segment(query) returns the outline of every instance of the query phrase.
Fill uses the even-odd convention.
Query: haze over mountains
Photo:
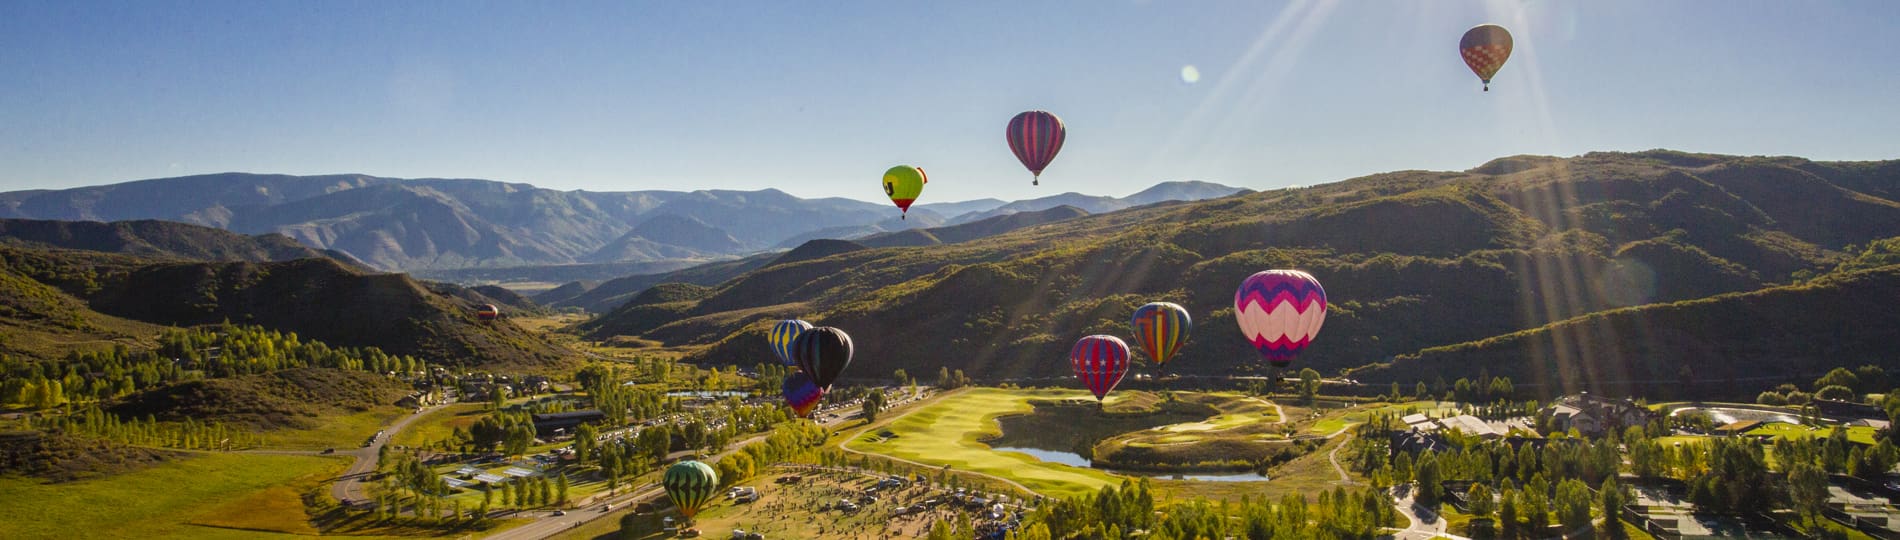
[[[1221,196],[1243,190],[1199,182],[1166,183],[1125,200],[1067,194],[1016,203],[987,200],[917,205],[905,221],[890,206],[839,198],[802,199],[774,189],[755,191],[657,191],[609,192],[557,191],[524,184],[467,179],[400,179],[358,175],[299,176],[227,173],[151,180],[60,190],[35,190],[0,193],[0,218],[85,221],[168,220],[220,228],[246,234],[280,233],[313,248],[334,250],[378,269],[408,271],[555,265],[610,264],[589,277],[609,278],[628,264],[715,260],[748,254],[818,237],[846,238],[909,228],[972,221],[998,214],[1072,204],[1094,213],[1171,198]]]

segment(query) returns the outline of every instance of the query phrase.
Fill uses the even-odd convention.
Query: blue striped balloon
[[[792,344],[801,333],[812,328],[811,324],[803,320],[789,319],[778,322],[769,332],[768,340],[775,353],[783,365],[790,366],[796,365],[791,349]]]

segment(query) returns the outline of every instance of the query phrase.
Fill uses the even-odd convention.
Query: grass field
[[[485,404],[462,402],[449,405],[429,412],[409,424],[391,440],[391,444],[410,446],[418,446],[447,439],[457,427],[466,428],[473,425],[483,416]]]
[[[355,448],[385,425],[411,411],[400,407],[386,406],[348,415],[322,418],[323,425],[314,429],[302,430],[286,430],[264,433],[265,447],[273,449],[320,450],[327,448]]]
[[[1787,439],[1803,439],[1817,437],[1828,437],[1832,432],[1832,427],[1823,427],[1816,429],[1798,425],[1781,423],[1769,423],[1748,431],[1745,435],[1755,436],[1764,435]],[[1848,439],[1853,442],[1869,445],[1877,444],[1875,437],[1877,431],[1874,427],[1862,426],[1848,426],[1847,431]]]
[[[1316,434],[1330,434],[1349,426],[1365,422],[1375,414],[1401,415],[1408,411],[1425,412],[1441,415],[1451,410],[1443,402],[1429,401],[1412,401],[1392,404],[1372,404],[1356,406],[1348,409],[1327,411],[1323,417],[1316,421],[1308,428],[1308,432]]]
[[[0,538],[152,538],[156,537],[249,538],[314,534],[297,493],[298,487],[324,482],[348,466],[345,460],[315,457],[248,454],[201,454],[144,470],[106,478],[61,484],[43,484],[30,478],[0,477]]]
[[[883,429],[872,429],[846,443],[847,448],[936,465],[948,465],[955,469],[985,473],[1014,480],[1044,495],[1068,497],[1094,492],[1107,485],[1119,485],[1122,478],[1100,471],[1045,462],[1024,454],[993,451],[978,440],[1000,433],[994,418],[1002,415],[1025,413],[1032,410],[1031,399],[1072,399],[1087,395],[1076,390],[1009,390],[990,388],[974,388],[950,396],[896,419]],[[880,440],[876,434],[887,430],[897,436]],[[1111,407],[1118,397],[1110,397]]]
[[[1157,429],[1173,432],[1198,432],[1227,430],[1241,427],[1279,422],[1280,418],[1270,402],[1257,398],[1247,398],[1234,394],[1216,393],[1210,395],[1232,399],[1217,405],[1221,414],[1201,422],[1184,423],[1165,426]]]
[[[747,485],[758,489],[760,500],[740,505],[717,496],[696,515],[692,527],[701,531],[701,538],[726,538],[734,528],[758,532],[771,539],[835,540],[877,538],[921,538],[933,521],[950,519],[954,514],[948,505],[919,516],[893,517],[893,508],[899,504],[914,504],[943,495],[917,487],[880,492],[878,502],[867,504],[855,512],[820,510],[820,506],[857,494],[877,480],[872,476],[834,472],[803,475],[804,481],[797,485],[783,486],[768,481],[783,472],[760,476]],[[650,539],[670,538],[661,532],[664,517],[681,518],[675,509],[668,508],[663,511],[639,515],[631,531],[624,531],[619,538]],[[598,538],[576,534],[577,538]]]

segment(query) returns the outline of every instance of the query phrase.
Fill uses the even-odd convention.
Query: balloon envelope
[[[1327,309],[1326,295],[1319,282],[1308,273],[1295,270],[1270,270],[1254,274],[1242,282],[1235,295],[1236,318],[1243,333],[1267,362],[1276,368],[1285,368],[1304,349],[1317,334],[1323,324]]]
[[[1186,309],[1177,304],[1166,302],[1157,302],[1144,305],[1136,309],[1131,322],[1134,332],[1135,340],[1157,366],[1163,365],[1175,354],[1188,338],[1191,327],[1191,318]]]
[[[853,354],[853,346],[850,338],[844,331],[830,327],[815,327],[800,334],[793,344],[793,358],[802,371],[813,379],[819,388],[829,388],[850,362]]]
[[[1106,335],[1092,335],[1079,339],[1070,351],[1070,359],[1074,373],[1096,397],[1100,401],[1120,382],[1127,372],[1129,351],[1125,343],[1117,337]]]
[[[1021,113],[1012,118],[1007,129],[1006,137],[1011,150],[1027,169],[1038,179],[1035,183],[1039,183],[1039,175],[1049,164],[1061,149],[1066,136],[1066,130],[1062,121],[1055,115],[1046,111],[1035,110]]]
[[[676,463],[668,468],[663,475],[662,485],[667,494],[683,515],[691,519],[706,502],[710,500],[718,485],[717,475],[712,467],[698,461],[687,460]]]
[[[782,394],[787,404],[798,418],[809,418],[811,412],[819,402],[825,392],[809,376],[802,372],[796,372],[786,376],[782,384]]]
[[[882,179],[882,185],[885,192],[906,216],[908,207],[918,198],[924,185],[928,182],[927,177],[921,168],[905,165],[900,165],[888,169]]]
[[[804,331],[813,328],[811,324],[803,320],[790,319],[779,321],[771,330],[768,335],[768,341],[783,365],[790,366],[796,365],[791,354],[791,345],[798,335]]]
[[[1489,82],[1510,56],[1513,46],[1513,39],[1509,32],[1503,27],[1493,24],[1482,24],[1469,29],[1462,37],[1460,43],[1460,53],[1466,64],[1481,80],[1487,91]]]

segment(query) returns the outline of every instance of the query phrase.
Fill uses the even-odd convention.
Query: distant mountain
[[[215,228],[158,220],[144,220],[112,222],[0,219],[0,242],[29,247],[48,247],[114,253],[166,259],[264,262],[309,258],[332,258],[353,265],[358,263],[346,255],[337,252],[312,249],[279,234],[242,235]]]
[[[1252,191],[1244,188],[1237,188],[1199,181],[1176,181],[1161,183],[1135,194],[1122,198],[1088,195],[1072,192],[1034,199],[1012,202],[991,209],[955,215],[949,223],[966,223],[1012,213],[1045,210],[1059,206],[1072,206],[1093,214],[1105,213],[1165,201],[1195,201],[1223,197]]]
[[[1089,212],[1073,206],[1063,205],[1045,210],[1020,212],[1002,215],[957,225],[879,234],[857,239],[857,243],[870,247],[919,246],[962,242],[1005,233],[1026,227],[1084,216]]]
[[[1202,181],[1172,181],[1160,183],[1119,200],[1132,206],[1137,206],[1169,201],[1195,201],[1225,197],[1240,193],[1250,192],[1251,190]]]
[[[297,176],[226,173],[67,189],[0,193],[0,217],[99,221],[157,219],[211,226],[243,233],[281,233],[312,247],[337,250],[380,269],[403,270],[570,264],[584,262],[642,262],[656,259],[606,261],[601,257],[617,253],[632,257],[669,257],[680,249],[704,253],[706,245],[676,246],[663,239],[623,239],[638,224],[660,214],[692,219],[730,234],[739,246],[712,254],[734,257],[815,229],[871,224],[887,217],[888,207],[845,199],[800,199],[776,190],[724,191],[560,192],[527,185],[468,179],[396,179],[357,175]],[[616,239],[629,248],[598,254]]]
[[[670,282],[687,283],[710,286],[718,284],[750,270],[763,266],[780,257],[781,253],[774,252],[757,254],[739,259],[703,264],[679,270],[653,274],[641,274],[609,280],[578,294],[562,298],[551,295],[552,291],[535,297],[537,302],[550,307],[559,308],[572,307],[595,313],[606,313],[644,290],[657,284]],[[568,288],[564,285],[555,290]]]
[[[222,173],[67,189],[0,192],[0,218],[45,219],[75,221],[167,220],[220,228],[244,234],[279,233],[313,248],[334,250],[380,270],[446,272],[474,268],[517,268],[505,274],[531,279],[553,265],[573,279],[603,279],[617,276],[612,267],[583,264],[621,264],[685,260],[697,263],[798,245],[815,238],[844,238],[944,224],[946,215],[992,212],[1004,203],[993,199],[918,205],[904,221],[887,205],[837,198],[803,199],[772,189],[757,191],[653,191],[619,192],[556,191],[525,184],[472,179],[400,179],[358,175],[301,176]],[[1201,197],[1209,188],[1166,188],[1155,196]],[[1044,209],[1066,203],[1071,198],[1010,208],[1009,212]],[[1119,203],[1073,202],[1091,212],[1107,211]]]
[[[1060,360],[1074,339],[1092,333],[1125,334],[1127,314],[1142,303],[1164,300],[1182,304],[1194,315],[1197,331],[1169,368],[1183,374],[1265,373],[1250,345],[1233,333],[1232,288],[1248,274],[1270,268],[1300,268],[1317,275],[1330,296],[1325,330],[1295,364],[1328,373],[1389,362],[1393,380],[1473,377],[1481,366],[1548,384],[1540,393],[1588,388],[1590,379],[1564,379],[1568,373],[1615,373],[1627,358],[1659,358],[1642,373],[1669,374],[1699,358],[1783,358],[1797,365],[1767,371],[1782,376],[1840,363],[1820,359],[1839,336],[1843,357],[1900,370],[1895,359],[1867,354],[1885,330],[1825,333],[1807,342],[1822,354],[1801,356],[1761,341],[1813,335],[1812,324],[1776,321],[1796,309],[1839,310],[1849,318],[1892,296],[1871,264],[1900,259],[1886,254],[1849,268],[1850,253],[1900,235],[1900,203],[1879,193],[1900,191],[1900,162],[1840,163],[1785,157],[1744,157],[1660,151],[1569,157],[1511,156],[1465,171],[1399,171],[1320,185],[1086,215],[943,246],[858,249],[755,267],[690,298],[627,306],[591,321],[591,338],[627,336],[693,351],[689,360],[718,365],[754,362],[772,318],[794,316],[851,331],[857,352],[848,378],[879,379],[898,367],[916,373],[959,368],[977,378],[1062,377],[1068,370]],[[1697,311],[1738,314],[1677,324],[1670,314],[1648,331],[1638,315],[1703,301]],[[1712,350],[1653,355],[1621,340],[1644,339],[1646,330],[1663,346],[1675,343]],[[1799,291],[1812,301],[1772,302],[1783,315],[1772,316],[1732,298],[1778,298]],[[1620,357],[1555,352],[1519,332],[1546,332],[1568,350],[1617,352]],[[1495,339],[1526,344],[1468,354],[1447,349]],[[1823,293],[1833,282],[1868,292],[1862,300]],[[1558,359],[1579,364],[1554,376],[1532,367]],[[1546,331],[1600,318],[1624,322],[1569,331]],[[1861,317],[1884,328],[1900,326],[1880,313]],[[1788,284],[1817,275],[1831,275],[1791,289]],[[1755,314],[1759,324],[1743,325],[1739,314]]]
[[[748,251],[749,247],[725,231],[708,225],[693,218],[667,213],[649,218],[622,236],[586,257],[591,262],[609,262],[631,260],[699,259],[717,258],[724,254]]]
[[[911,207],[911,212],[928,211],[943,216],[957,216],[974,212],[984,212],[1006,205],[1008,201],[990,198],[965,201],[940,203],[932,203],[916,204]]]

